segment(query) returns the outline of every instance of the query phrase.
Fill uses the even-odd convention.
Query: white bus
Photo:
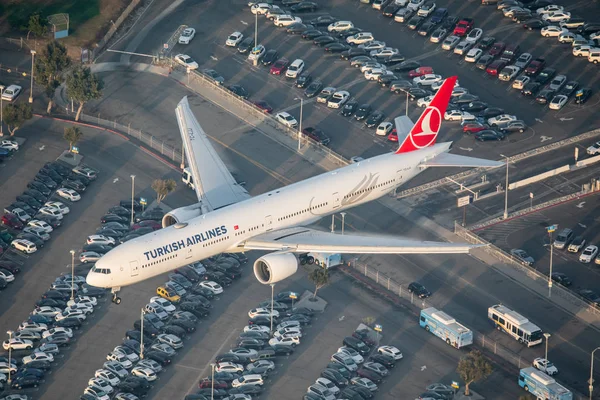
[[[521,343],[525,343],[529,347],[542,343],[543,334],[541,329],[526,318],[518,313],[509,309],[508,307],[501,305],[495,305],[488,308],[488,317],[493,323],[497,329],[505,332],[510,335]]]

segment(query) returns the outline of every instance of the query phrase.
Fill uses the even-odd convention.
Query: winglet
[[[396,152],[396,154],[405,153],[421,149],[435,144],[436,139],[440,129],[443,118],[450,100],[451,95],[457,80],[457,75],[446,79],[435,95],[430,104],[421,115],[414,126]]]

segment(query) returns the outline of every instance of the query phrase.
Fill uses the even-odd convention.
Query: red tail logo
[[[457,80],[456,76],[446,79],[435,95],[430,104],[421,115],[418,120],[396,152],[396,154],[409,152],[421,149],[433,145],[435,142],[440,129],[442,120],[447,108],[454,87]]]

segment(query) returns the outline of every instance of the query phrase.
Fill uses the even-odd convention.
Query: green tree
[[[157,201],[160,205],[160,203],[166,196],[174,191],[177,185],[175,180],[171,179],[167,179],[165,180],[161,179],[157,179],[153,181],[151,186],[155,191],[157,195]]]
[[[73,127],[65,127],[63,137],[65,140],[69,142],[70,147],[70,151],[74,150],[73,149],[73,146],[79,142],[83,136],[83,135],[82,131],[77,127],[75,127],[71,126]]]
[[[46,21],[41,17],[39,13],[35,13],[29,17],[28,27],[28,31],[32,33],[38,37],[42,37],[47,34],[48,28]]]
[[[15,132],[28,120],[32,118],[32,108],[30,104],[26,103],[18,103],[16,104],[8,104],[4,107],[3,112],[3,120],[6,124],[9,130],[11,136],[14,136]]]
[[[60,85],[62,76],[65,71],[71,64],[71,60],[68,56],[66,47],[57,41],[52,41],[44,48],[36,59],[34,71],[34,76],[37,82],[42,85],[49,100],[47,109],[47,113],[50,113],[52,108],[54,95],[56,90]]]
[[[465,383],[465,395],[470,396],[470,384],[477,381],[487,378],[492,373],[493,369],[491,363],[477,350],[473,350],[465,356],[461,358],[458,364],[457,371]]]
[[[313,270],[313,271],[309,273],[308,278],[315,286],[315,290],[313,296],[314,299],[317,295],[318,290],[329,283],[329,274],[327,269],[318,267]]]
[[[90,68],[78,65],[68,74],[66,80],[67,94],[69,98],[71,98],[79,103],[78,109],[75,120],[79,122],[80,115],[84,105],[88,101],[102,98],[103,80],[91,72]]]

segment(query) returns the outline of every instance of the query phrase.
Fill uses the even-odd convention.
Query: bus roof
[[[561,395],[559,394],[563,394],[570,393],[570,391],[558,383],[552,378],[543,372],[538,370],[532,366],[527,368],[523,368],[520,372],[525,374],[529,376],[536,381],[546,386],[551,393]]]
[[[469,332],[470,330],[461,324],[456,321],[455,319],[444,312],[437,309],[433,307],[429,307],[429,308],[421,310],[421,313],[429,316],[445,326],[449,329],[459,333]]]

